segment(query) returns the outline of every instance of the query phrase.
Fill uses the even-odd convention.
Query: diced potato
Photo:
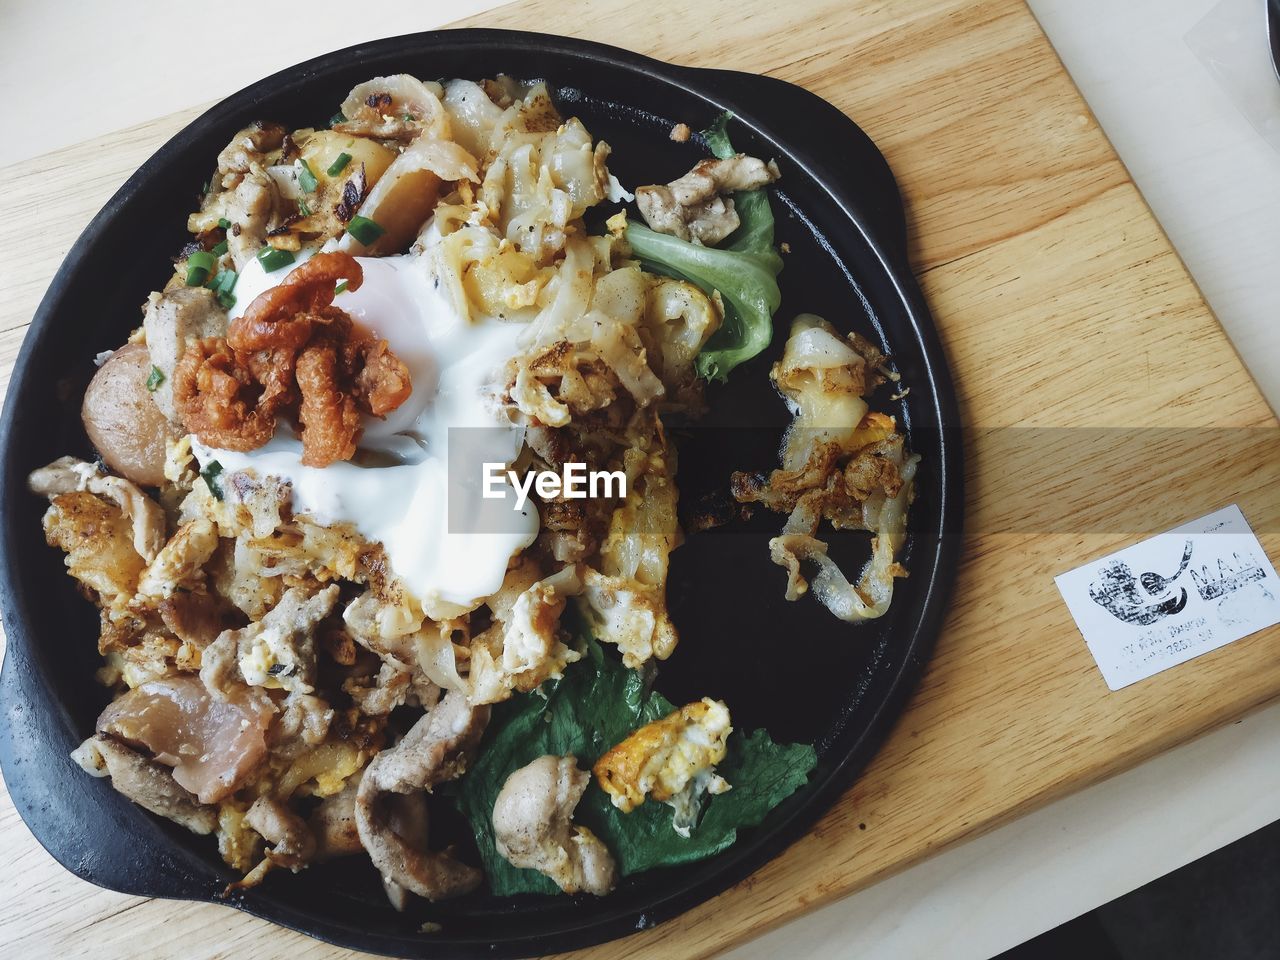
[[[395,151],[383,146],[375,141],[330,130],[320,130],[309,137],[301,148],[301,158],[306,161],[322,188],[327,185],[337,183],[339,190],[338,195],[333,198],[335,203],[339,199],[341,187],[363,163],[365,169],[366,187],[371,189],[397,155]],[[328,171],[342,153],[350,154],[351,160],[336,174],[331,177]]]

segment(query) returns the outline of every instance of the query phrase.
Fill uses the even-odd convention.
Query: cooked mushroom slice
[[[245,816],[245,821],[269,843],[273,845],[265,854],[274,866],[284,867],[296,872],[309,862],[316,850],[316,841],[307,824],[283,802],[275,798],[263,796],[257,799],[250,807]]]
[[[683,176],[666,185],[643,186],[636,189],[636,202],[643,217],[653,230],[705,245],[714,245],[732,233],[741,224],[732,200],[723,194],[762,187],[779,179],[777,164],[740,154],[724,159],[707,158],[701,161]]]
[[[511,774],[499,794],[493,810],[493,824],[497,849],[514,867],[536,869],[550,878],[566,893],[587,892],[600,897],[610,892],[616,883],[616,865],[605,844],[587,828],[571,822],[573,813],[590,780],[590,774],[579,769],[573,756],[545,755]]]
[[[110,777],[114,789],[151,812],[171,820],[199,835],[209,835],[217,827],[217,810],[212,806],[200,803],[192,794],[177,784],[169,770],[154,761],[149,760],[110,737],[98,734],[84,741],[71,755],[78,765],[95,777]]]
[[[475,888],[483,878],[480,871],[457,860],[447,851],[429,852],[396,831],[394,821],[397,796],[432,789],[435,785],[462,775],[489,719],[488,707],[471,707],[462,693],[452,692],[415,724],[395,748],[381,752],[365,769],[357,795],[356,814],[360,839],[383,878],[432,901],[463,894]]]

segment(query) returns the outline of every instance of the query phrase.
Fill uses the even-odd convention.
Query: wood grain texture
[[[894,2],[823,0],[797,8],[767,0],[711,0],[699,6],[699,26],[623,0],[572,3],[524,0],[469,24],[534,29],[617,43],[676,62],[771,73],[819,92],[855,119],[880,145],[898,176],[908,208],[912,256],[948,351],[968,426],[968,533],[951,614],[923,683],[878,759],[815,831],[733,890],[669,924],[587,952],[598,958],[707,956],[1218,725],[1280,694],[1279,629],[1259,633],[1117,693],[1109,693],[1052,582],[1055,573],[1234,501],[1256,526],[1272,559],[1280,557],[1277,422],[1021,0],[901,0]],[[0,798],[0,877],[10,895],[0,907],[0,953],[29,956],[336,957],[345,953],[221,907],[142,900],[99,891],[58,868],[21,827],[6,796]],[[1,171],[0,376],[6,379],[24,327],[59,260],[90,216],[159,143],[195,115],[193,110]],[[33,237],[25,213],[38,210],[42,231]]]

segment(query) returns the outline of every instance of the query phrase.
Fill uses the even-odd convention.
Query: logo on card
[[[1175,587],[1175,582],[1188,570],[1193,552],[1193,542],[1187,540],[1177,571],[1167,577],[1149,571],[1136,575],[1125,561],[1111,560],[1103,565],[1089,587],[1089,598],[1117,619],[1133,625],[1148,626],[1182,611],[1188,601],[1188,591],[1182,587]]]
[[[1233,552],[1230,560],[1220,558],[1213,573],[1207,565],[1191,570],[1191,578],[1201,598],[1207,602],[1235,591],[1254,581],[1265,580],[1266,573],[1260,563],[1250,554],[1246,554],[1242,558],[1239,552]]]

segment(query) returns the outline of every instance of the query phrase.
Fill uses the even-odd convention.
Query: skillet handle
[[[78,743],[69,717],[50,708],[55,699],[44,689],[45,679],[24,648],[28,638],[13,629],[8,636],[4,660],[0,670],[0,762],[6,786],[20,816],[42,847],[71,873],[98,886],[132,895],[207,900],[225,884],[206,863],[189,854],[190,839],[181,828],[152,816],[113,790],[108,779],[90,777],[68,756]]]
[[[847,201],[831,200],[849,211],[855,221],[869,226],[874,244],[899,261],[900,266],[908,266],[906,213],[901,193],[888,162],[870,137],[847,115],[820,96],[804,88],[774,77],[726,70],[689,68],[696,75],[699,88],[719,94],[721,105],[741,118],[757,111],[761,102],[780,105],[782,109],[770,110],[769,125],[756,130],[772,143],[789,147],[791,159],[811,171],[821,184],[839,185]],[[811,142],[815,128],[823,132],[823,151],[795,151],[790,145]]]

